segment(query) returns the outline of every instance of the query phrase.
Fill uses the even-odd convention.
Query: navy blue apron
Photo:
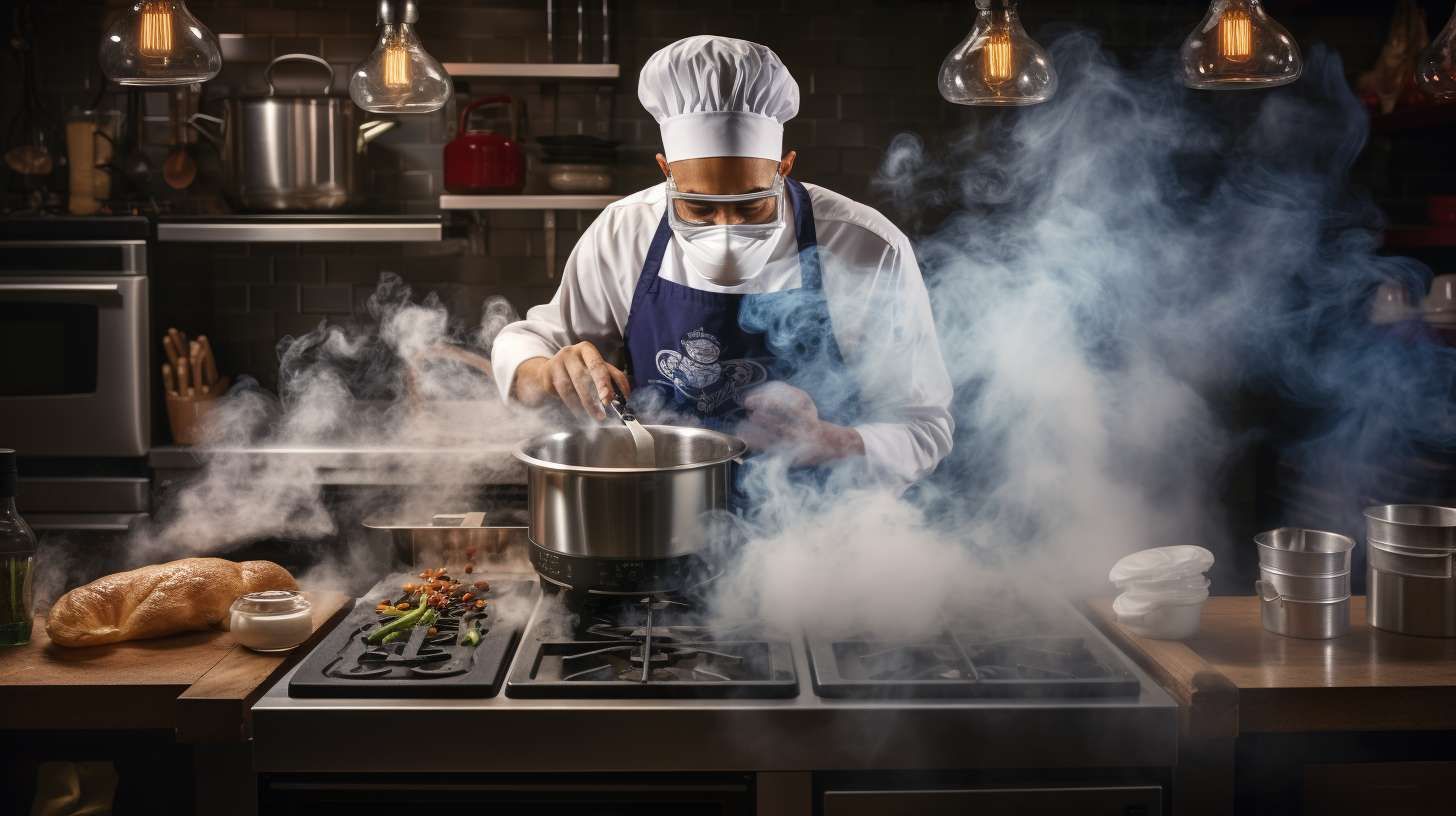
[[[702,425],[731,433],[744,414],[742,399],[752,388],[770,380],[782,380],[809,393],[824,420],[849,425],[854,419],[858,390],[848,372],[835,339],[822,287],[821,263],[811,199],[803,184],[786,178],[787,194],[793,210],[802,286],[778,292],[746,295],[703,291],[660,278],[660,266],[672,236],[666,209],[654,236],[633,295],[624,338],[635,405],[664,408],[676,414],[694,416]]]

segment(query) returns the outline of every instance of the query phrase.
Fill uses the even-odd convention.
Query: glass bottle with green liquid
[[[14,450],[0,448],[0,646],[27,644],[31,638],[33,598],[32,576],[36,551],[36,539],[34,533],[18,512],[15,501],[17,477],[16,454]]]

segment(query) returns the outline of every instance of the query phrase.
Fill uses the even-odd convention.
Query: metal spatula
[[[638,422],[621,393],[616,391],[612,400],[603,403],[608,414],[622,423],[629,431],[633,439],[634,447],[634,463],[636,467],[656,467],[655,444],[651,433]]]

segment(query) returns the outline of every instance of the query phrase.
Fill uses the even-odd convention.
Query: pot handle
[[[278,56],[272,60],[265,69],[264,74],[270,97],[275,94],[273,75],[276,66],[283,62],[312,62],[324,68],[328,73],[328,78],[319,93],[327,95],[333,90],[334,73],[332,65],[320,57],[314,55],[302,53],[291,53]]]
[[[510,120],[510,140],[514,142],[518,141],[518,108],[516,100],[512,96],[505,95],[482,97],[471,101],[460,112],[458,133],[462,134],[470,132],[468,128],[468,120],[471,113],[483,106],[502,104],[510,106],[511,111]]]
[[[1278,591],[1272,585],[1260,580],[1256,580],[1255,585],[1256,594],[1260,596],[1261,600],[1268,603],[1277,603],[1282,607],[1282,598]]]
[[[356,152],[362,154],[369,143],[379,136],[395,127],[398,123],[391,120],[371,120],[360,125],[358,131],[356,142]]]
[[[187,125],[218,147],[222,147],[222,134],[225,128],[224,119],[198,112],[191,115],[186,121]],[[218,133],[214,134],[199,124],[199,120],[214,123],[218,128]]]

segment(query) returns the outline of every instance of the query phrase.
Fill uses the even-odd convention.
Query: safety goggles
[[[784,210],[785,186],[783,176],[777,173],[770,187],[761,191],[731,195],[713,195],[681,192],[677,189],[675,180],[669,177],[667,185],[669,223],[674,229],[683,230],[721,225],[750,227],[757,226],[772,228],[780,223]]]

